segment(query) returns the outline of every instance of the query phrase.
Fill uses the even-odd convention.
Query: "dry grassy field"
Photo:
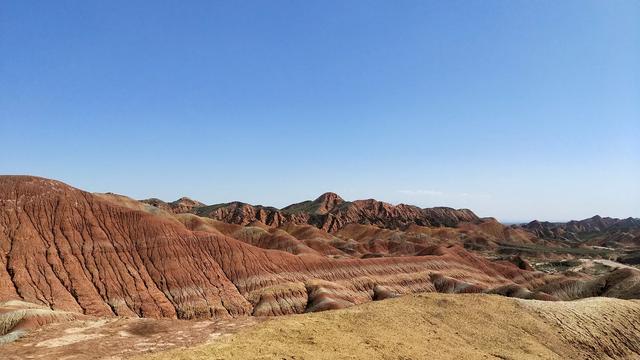
[[[269,320],[209,344],[140,357],[147,360],[192,359],[477,359],[585,359],[640,358],[640,302],[605,298],[593,298],[571,302],[548,302],[515,299],[489,295],[465,294],[420,294],[356,306],[348,309],[310,314],[286,316]]]

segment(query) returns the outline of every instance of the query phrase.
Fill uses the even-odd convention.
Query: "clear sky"
[[[18,1],[0,3],[0,174],[30,174],[58,179],[88,191],[115,192],[138,198],[155,196],[169,201],[186,195],[210,204],[235,200],[278,206],[315,197],[326,191],[335,191],[347,199],[369,198],[427,206],[469,207],[482,216],[494,216],[504,221],[576,219],[598,214],[619,217],[640,216],[640,1],[625,1],[199,1]]]

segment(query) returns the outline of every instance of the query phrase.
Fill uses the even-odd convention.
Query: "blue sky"
[[[564,220],[599,215],[640,217],[640,3],[636,1],[503,1],[109,1],[3,2],[0,6],[0,134],[4,146],[0,156],[0,174],[34,174],[57,179],[90,191],[112,191],[138,198],[156,196],[170,201],[184,194],[210,204],[235,200],[282,206],[333,190],[347,199],[369,198],[428,206],[469,207],[481,215],[508,221],[537,219]]]

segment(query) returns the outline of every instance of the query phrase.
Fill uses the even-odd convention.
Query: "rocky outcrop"
[[[401,204],[396,206],[372,199],[349,202],[344,200],[335,193],[325,193],[313,201],[307,201],[288,206],[280,210],[272,207],[256,206],[244,203],[238,202],[195,208],[193,212],[198,215],[230,223],[245,225],[255,221],[259,221],[269,226],[279,227],[289,223],[296,224],[309,224],[331,233],[335,232],[350,224],[358,224],[373,225],[388,229],[402,229],[413,224],[424,226],[445,226],[454,227],[463,222],[471,222],[480,220],[473,212],[467,209],[458,210],[444,207],[439,207],[422,209],[415,206]]]
[[[272,207],[256,206],[240,202],[229,203],[214,205],[197,208],[194,212],[196,215],[203,216],[228,223],[242,225],[246,225],[258,221],[270,226],[278,227],[286,222],[284,214],[277,209]]]
[[[568,232],[573,233],[587,233],[602,232],[610,230],[631,230],[640,229],[640,219],[631,217],[624,219],[597,216],[582,220],[574,220],[564,223],[543,222],[536,220],[522,226],[522,227],[531,231],[540,233],[540,235],[550,236],[554,236],[558,234],[563,234]]]
[[[168,203],[156,198],[152,198],[148,199],[140,200],[142,203],[145,203],[161,209],[167,211],[177,214],[188,213],[192,212],[195,209],[206,206],[205,204],[198,201],[193,200],[187,197],[183,197],[175,201]]]
[[[323,194],[314,201],[310,200],[295,204],[290,205],[282,209],[283,212],[289,214],[300,214],[323,215],[327,214],[333,209],[345,203],[345,200],[335,193],[328,192]]]
[[[631,217],[624,219],[597,216],[582,220],[574,220],[564,223],[559,223],[543,222],[535,220],[521,227],[525,229],[542,239],[554,239],[572,242],[579,242],[591,245],[613,247],[624,247],[630,245],[636,246],[640,245],[636,240],[640,235],[640,219]]]

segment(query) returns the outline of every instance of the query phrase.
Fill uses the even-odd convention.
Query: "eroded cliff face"
[[[278,230],[256,223],[249,227],[223,223],[189,214],[175,215],[121,196],[90,194],[56,181],[33,177],[3,176],[0,180],[0,300],[17,299],[46,306],[54,310],[64,310],[99,316],[121,315],[146,317],[217,318],[244,315],[278,315],[339,308],[413,292],[491,292],[527,298],[549,299],[574,296],[567,289],[581,288],[583,293],[601,294],[614,288],[632,298],[634,293],[624,292],[637,277],[635,273],[622,273],[605,281],[605,287],[587,275],[578,275],[571,279],[521,269],[510,263],[489,261],[456,245],[422,247],[419,256],[389,257],[364,259],[354,258],[327,243],[335,240],[333,235],[309,225],[286,224]],[[406,210],[370,202],[347,211],[362,211],[368,214],[406,214],[406,220],[423,213],[419,208]],[[300,251],[280,251],[283,243]],[[319,212],[328,212],[327,207],[317,207]],[[332,259],[339,254],[344,259]],[[345,203],[333,202],[338,207]]]
[[[177,222],[110,204],[91,194],[75,189],[56,181],[25,177],[2,177],[0,187],[0,298],[19,298],[26,301],[45,304],[54,309],[70,310],[93,315],[117,315],[159,317],[177,317],[222,316],[246,313],[250,307],[210,253],[218,248],[216,244],[225,240],[209,236],[200,236],[187,230]]]

